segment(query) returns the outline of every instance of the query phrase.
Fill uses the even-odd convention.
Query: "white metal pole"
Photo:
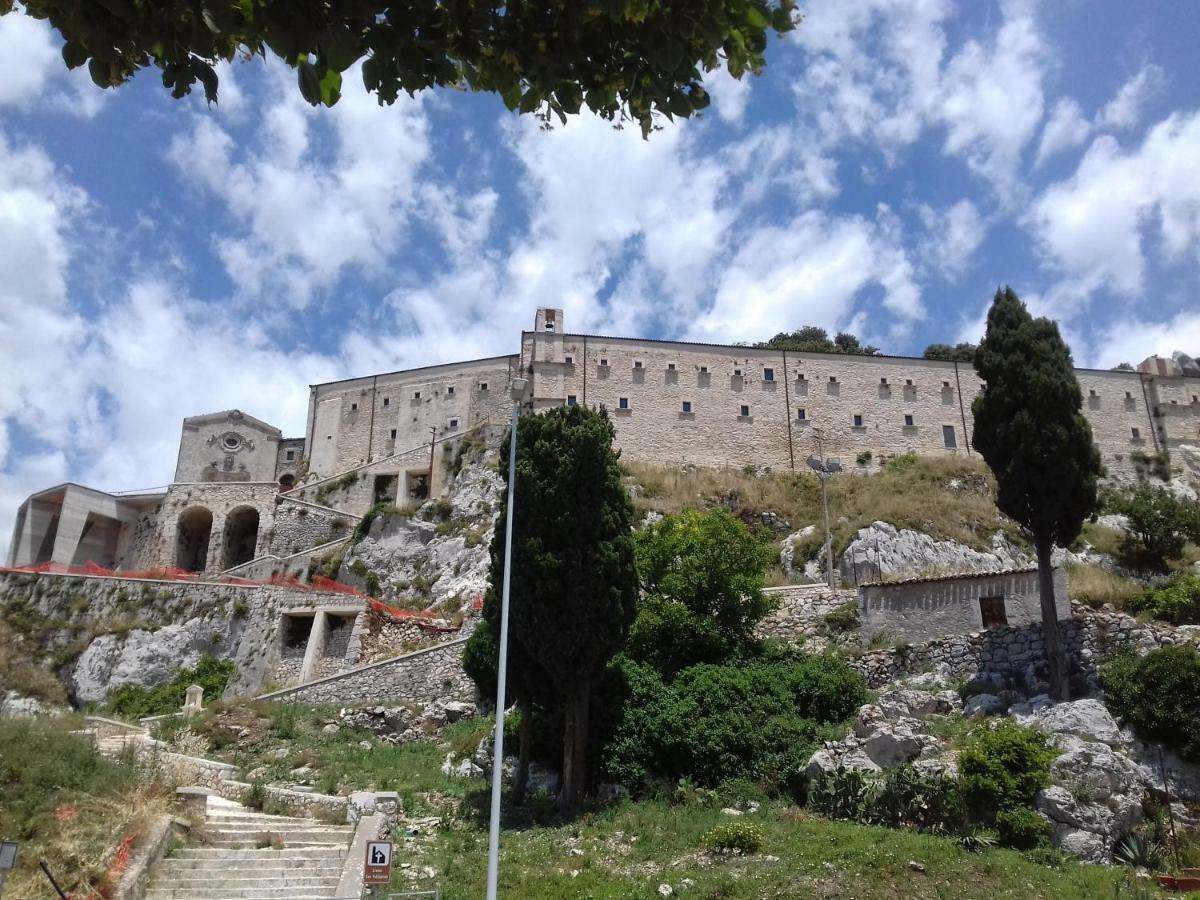
[[[826,483],[828,479],[827,475],[819,475],[822,488],[823,516],[826,542],[826,552],[828,571],[828,584],[831,589],[835,587],[834,581],[833,558],[827,496],[827,487]]]
[[[517,446],[517,431],[520,400],[514,400],[511,422],[503,586],[502,591],[497,690],[489,838],[489,852],[486,896],[487,900],[496,900],[497,894],[503,751],[509,609],[515,486],[515,465]]]

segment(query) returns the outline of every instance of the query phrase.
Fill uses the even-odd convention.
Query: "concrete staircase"
[[[200,842],[177,851],[159,863],[153,870],[144,900],[277,900],[325,900],[336,897],[344,861],[355,829],[349,825],[326,825],[315,820],[262,814],[234,802],[209,795]]]

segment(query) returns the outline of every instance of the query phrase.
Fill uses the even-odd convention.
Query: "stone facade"
[[[313,705],[326,704],[354,705],[404,703],[428,704],[447,700],[472,701],[475,694],[474,685],[462,669],[462,656],[467,638],[461,638],[443,644],[361,667],[333,676],[260,696],[259,700],[285,700]]]
[[[951,635],[973,633],[989,627],[1021,626],[1041,621],[1040,600],[1037,568],[1006,572],[959,575],[928,579],[912,579],[898,582],[863,585],[859,590],[861,628],[867,639],[881,632],[896,640],[915,643]],[[1054,575],[1054,588],[1059,620],[1070,619],[1071,613],[1066,572],[1059,568]]]
[[[901,357],[809,353],[568,333],[561,309],[538,309],[533,330],[521,334],[518,354],[376,375],[311,386],[305,438],[284,438],[277,428],[237,410],[185,418],[173,485],[128,498],[66,485],[33,495],[17,511],[10,565],[96,563],[133,569],[162,565],[216,572],[263,557],[291,556],[332,539],[328,531],[295,528],[298,511],[276,524],[273,496],[277,493],[359,517],[380,501],[404,503],[442,491],[458,445],[468,440],[498,441],[509,419],[513,379],[530,381],[527,409],[534,411],[571,403],[607,407],[615,423],[616,441],[626,459],[665,464],[743,467],[749,465],[803,471],[809,454],[880,464],[898,453],[971,454],[972,403],[983,386],[970,364]],[[1131,480],[1159,458],[1200,478],[1200,378],[1174,360],[1152,357],[1135,372],[1076,370],[1095,439],[1111,477]],[[211,513],[211,521],[199,510],[185,531],[211,534],[207,548],[180,550],[180,495]],[[240,536],[232,553],[225,528],[235,512]],[[155,517],[152,528],[140,524],[146,515]],[[257,513],[256,535],[246,522]]]

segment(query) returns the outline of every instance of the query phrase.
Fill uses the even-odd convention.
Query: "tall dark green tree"
[[[1067,666],[1060,642],[1050,557],[1054,546],[1069,546],[1079,534],[1084,521],[1097,505],[1097,483],[1103,469],[1089,424],[1082,412],[1082,393],[1074,374],[1071,354],[1053,320],[1032,317],[1014,291],[1007,287],[997,292],[988,314],[986,334],[975,355],[975,369],[986,386],[973,403],[974,444],[997,478],[997,506],[1026,530],[1034,542],[1038,559],[1040,596],[1051,695],[1060,700],[1068,697]]]
[[[932,344],[926,347],[923,353],[923,358],[927,359],[936,360],[966,362],[973,362],[977,349],[977,345],[967,342],[961,342],[953,346],[946,344]]]
[[[623,647],[636,614],[638,588],[632,532],[633,507],[621,482],[617,451],[613,449],[614,428],[606,412],[577,407],[559,407],[539,415],[522,417],[518,429],[510,614],[510,663],[519,690],[527,698],[543,700],[550,711],[560,711],[563,723],[560,812],[570,816],[587,784],[587,743],[591,689],[610,659]],[[505,514],[500,512],[491,551],[491,584],[502,585]],[[500,466],[507,473],[507,441]]]
[[[845,332],[839,332],[831,341],[826,330],[817,326],[804,326],[790,333],[780,332],[767,341],[755,343],[755,348],[805,352],[836,353],[851,355],[879,355],[879,349],[870,345],[863,345],[855,335]]]

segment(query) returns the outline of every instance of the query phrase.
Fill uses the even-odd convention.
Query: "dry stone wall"
[[[874,689],[902,676],[936,672],[948,678],[979,679],[1033,693],[1045,676],[1044,644],[1040,622],[1022,627],[1011,627],[938,639],[917,645],[907,645],[866,653],[849,662]],[[1097,665],[1124,650],[1143,654],[1159,647],[1181,643],[1200,643],[1200,628],[1175,628],[1159,623],[1144,623],[1121,613],[1092,610],[1080,604],[1072,604],[1074,619],[1060,623],[1060,635],[1070,663],[1072,679],[1077,691],[1096,687]]]
[[[474,699],[474,685],[462,669],[462,658],[466,637],[396,658],[375,663],[299,686],[263,695],[259,699],[280,700],[310,704],[362,705],[367,704],[406,703],[428,704],[437,701],[469,701]]]

